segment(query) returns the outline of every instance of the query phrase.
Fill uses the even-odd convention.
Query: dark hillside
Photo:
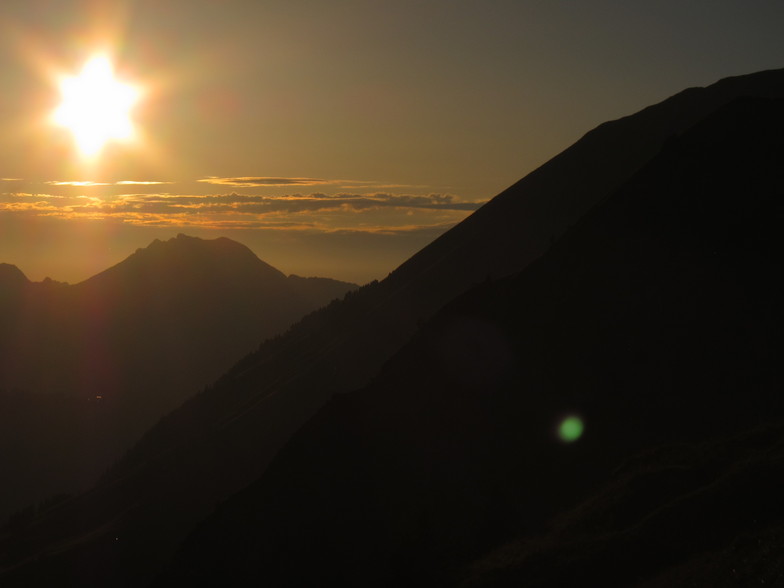
[[[667,145],[656,158],[610,198],[589,213],[541,259],[519,275],[477,287],[447,306],[389,363],[367,389],[336,397],[285,446],[262,478],[222,506],[190,538],[158,585],[179,581],[194,585],[449,585],[467,576],[466,563],[497,545],[516,537],[509,561],[500,553],[472,577],[479,585],[624,585],[683,577],[682,564],[693,573],[713,577],[715,565],[698,560],[705,547],[719,552],[756,534],[768,541],[781,531],[784,515],[780,503],[782,393],[784,254],[778,228],[784,219],[784,101],[745,99],[734,102]],[[566,415],[579,415],[585,423],[584,436],[570,444],[559,441],[554,431]],[[562,530],[540,539],[552,518],[602,490],[599,498],[561,520]],[[781,559],[771,554],[763,578],[780,570]],[[616,469],[639,451],[659,457],[627,462],[625,474]],[[754,579],[753,569],[738,570]]]

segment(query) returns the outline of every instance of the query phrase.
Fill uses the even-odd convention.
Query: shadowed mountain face
[[[632,116],[600,126],[570,148],[516,184],[393,272],[385,281],[365,287],[298,323],[283,337],[268,342],[238,364],[209,389],[191,399],[152,428],[94,490],[44,514],[25,530],[25,544],[14,561],[61,546],[45,563],[19,567],[2,579],[9,582],[53,574],[61,584],[88,585],[117,584],[144,585],[194,524],[212,511],[218,502],[257,479],[280,448],[332,395],[365,386],[381,367],[415,332],[418,326],[457,295],[490,277],[513,274],[547,251],[553,241],[590,208],[624,184],[659,151],[667,139],[682,132],[740,95],[784,96],[784,70],[724,80],[708,88],[688,90]],[[534,357],[521,372],[536,381],[549,382],[549,372],[538,369],[539,350],[527,342],[522,353],[498,334],[498,326],[470,318],[447,328],[442,359],[455,369],[475,365],[469,360],[478,355],[497,371],[521,353]],[[396,456],[394,443],[383,441],[381,449],[346,436],[344,444],[366,449],[366,467],[384,468],[407,460],[406,449]],[[433,405],[465,412],[466,418],[485,419],[475,401],[454,402],[449,388],[431,396]],[[557,374],[573,370],[568,362],[580,356],[580,348],[572,347],[549,369]],[[411,382],[410,391],[423,393],[410,407],[430,406],[425,372],[421,383]],[[456,379],[466,384],[487,377],[482,366],[459,372]],[[510,322],[520,308],[532,309],[520,290],[510,313]],[[376,505],[373,517],[361,508],[355,512],[366,520],[385,519],[384,509]],[[628,260],[607,272],[621,275],[638,266]],[[531,421],[510,409],[508,419],[520,428]],[[553,341],[550,322],[536,323],[544,340]],[[365,470],[343,471],[347,479],[360,481]],[[450,435],[431,439],[436,447],[449,446]],[[483,456],[492,455],[493,440],[486,449],[470,449]],[[442,418],[423,415],[420,428]],[[380,383],[356,398],[372,398]],[[586,338],[585,347],[599,353],[592,338]],[[653,385],[637,374],[636,380],[642,388]],[[559,390],[558,394],[578,394],[579,388]],[[408,380],[395,394],[408,395]],[[464,421],[455,419],[456,432],[466,428]],[[433,385],[442,385],[441,374],[432,375]],[[554,293],[562,297],[569,291],[567,285]],[[487,432],[498,424],[488,419]],[[475,544],[463,553],[479,552]],[[567,401],[560,410],[574,410]],[[327,508],[324,521],[334,516]],[[499,311],[509,308],[508,298]],[[282,511],[282,517],[299,515]],[[399,521],[407,529],[405,517]]]
[[[784,101],[746,99],[730,105],[675,140],[618,192],[584,217],[544,257],[517,276],[477,287],[447,306],[389,362],[368,388],[336,397],[287,444],[261,479],[226,503],[192,535],[159,586],[179,581],[191,585],[432,585],[470,579],[472,585],[561,586],[577,584],[625,586],[647,580],[665,585],[687,573],[669,568],[686,563],[694,573],[715,577],[713,567],[698,560],[706,546],[719,555],[745,532],[780,538],[784,523],[780,500],[784,433],[780,424],[737,437],[740,431],[784,418],[782,312],[784,248],[778,235],[784,216]],[[559,440],[555,431],[567,415],[579,415],[585,423],[584,436],[569,444]],[[598,497],[566,515],[544,540],[536,535],[552,517],[602,489]],[[465,565],[494,545],[517,536],[514,544],[469,572]],[[764,574],[783,572],[781,557],[771,553]],[[615,471],[625,460],[642,451],[646,455]],[[738,558],[737,574],[754,577]]]
[[[97,276],[73,286],[54,282],[30,283],[15,266],[0,265],[0,346],[0,418],[5,449],[0,454],[0,467],[10,481],[0,493],[0,512],[6,513],[9,501],[18,507],[57,491],[77,489],[95,481],[112,460],[158,418],[225,371],[235,361],[266,338],[280,333],[308,312],[346,293],[353,285],[331,280],[288,277],[260,260],[247,247],[227,239],[207,241],[181,235],[167,242],[157,241]]]

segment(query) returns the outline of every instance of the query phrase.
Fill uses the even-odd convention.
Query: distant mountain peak
[[[220,237],[213,239],[205,239],[198,237],[187,235],[179,232],[176,236],[166,240],[155,239],[144,249],[157,248],[163,246],[172,248],[177,247],[181,248],[186,247],[208,247],[218,245],[231,244],[236,247],[246,249],[247,247],[237,242],[225,237]]]
[[[112,271],[130,264],[138,267],[149,264],[159,268],[168,266],[181,271],[187,267],[193,269],[201,267],[203,271],[213,271],[218,275],[253,268],[255,272],[264,274],[266,279],[279,280],[285,279],[285,274],[262,260],[245,245],[225,237],[220,237],[213,239],[204,239],[180,233],[177,236],[164,241],[155,238],[147,247],[138,249],[134,254],[107,271]]]
[[[182,246],[197,246],[209,244],[230,243],[234,244],[238,246],[245,247],[239,243],[225,237],[218,237],[214,239],[205,239],[189,235],[183,233],[179,233],[174,237],[162,243],[167,243]]]
[[[232,249],[237,252],[243,252],[247,255],[256,256],[248,247],[234,240],[224,237],[218,237],[214,239],[205,239],[180,233],[174,237],[165,241],[155,239],[147,248],[156,247],[165,247],[182,250],[187,249],[193,251],[215,250],[219,249],[225,251]]]
[[[28,279],[22,271],[15,265],[4,263],[0,263],[0,285],[5,286],[16,286],[29,283]]]

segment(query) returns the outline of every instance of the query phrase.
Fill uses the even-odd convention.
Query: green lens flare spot
[[[561,440],[567,443],[573,442],[577,440],[582,436],[584,429],[584,425],[581,419],[576,416],[571,416],[564,419],[558,427],[558,434]]]

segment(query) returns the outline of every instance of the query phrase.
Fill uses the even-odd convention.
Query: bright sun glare
[[[135,88],[119,81],[115,78],[112,64],[105,56],[97,56],[90,59],[84,66],[78,76],[61,79],[60,86],[62,101],[53,114],[53,122],[66,128],[73,134],[79,152],[86,157],[96,156],[108,141],[113,140],[125,141],[134,138],[134,129],[130,114],[139,97],[139,91]]]

